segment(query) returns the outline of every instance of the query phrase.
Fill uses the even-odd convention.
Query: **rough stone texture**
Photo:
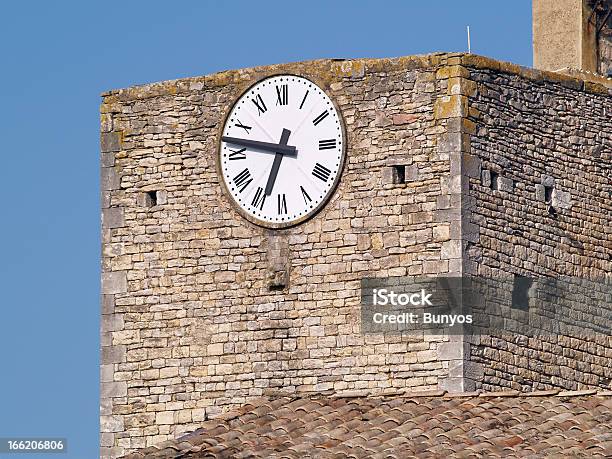
[[[534,67],[539,69],[555,71],[573,69],[591,72],[597,72],[605,76],[612,76],[612,18],[608,13],[612,8],[612,0],[533,0],[533,53]]]
[[[102,200],[106,216],[102,230],[103,299],[102,304],[102,457],[113,457],[196,429],[201,421],[281,387],[286,393],[363,391],[370,394],[406,388],[464,391],[477,387],[545,387],[604,386],[602,361],[610,354],[610,343],[580,341],[511,343],[500,338],[474,338],[469,331],[454,337],[361,335],[359,328],[360,280],[365,277],[510,272],[598,276],[610,274],[610,207],[600,163],[610,155],[610,99],[607,81],[541,72],[472,55],[437,54],[394,59],[307,62],[224,72],[210,76],[149,85],[105,93],[101,111],[101,132],[114,134],[117,141],[102,140]],[[325,208],[309,221],[293,228],[272,232],[243,220],[222,191],[216,169],[217,141],[224,117],[237,97],[256,80],[277,73],[300,74],[320,84],[338,104],[348,132],[347,160],[340,185]],[[554,177],[559,209],[555,221],[535,193],[544,173]],[[552,358],[566,349],[575,352],[565,358],[563,373],[551,379]],[[568,254],[560,236],[583,240],[585,255]],[[544,355],[544,371],[534,371],[528,361]],[[404,182],[393,181],[396,166],[404,167]],[[154,190],[156,206],[143,197]],[[576,370],[590,362],[583,378]],[[510,235],[508,228],[522,231],[524,236]],[[492,190],[492,171],[498,188]]]
[[[592,10],[589,6],[590,0],[533,0],[532,4],[533,26],[533,55],[534,67],[539,69],[555,71],[566,68],[571,68],[594,72],[597,71],[596,35],[594,28],[589,23],[590,14]]]
[[[470,180],[469,193],[476,204],[471,208],[472,222],[480,228],[479,241],[468,248],[468,255],[478,264],[478,274],[495,277],[511,273],[534,277],[545,276],[573,276],[588,279],[610,279],[612,270],[610,255],[612,251],[612,211],[610,173],[612,154],[612,117],[612,96],[577,90],[573,84],[542,81],[538,84],[514,74],[483,69],[472,69],[470,78],[477,83],[477,94],[470,98],[470,106],[478,115],[470,118],[477,124],[477,134],[471,138],[471,153],[481,158],[483,169],[497,172],[501,183],[505,180],[514,182],[514,188],[502,186],[493,191],[484,180]],[[558,387],[573,389],[610,386],[612,344],[609,336],[590,334],[586,336],[544,336],[533,338],[506,335],[482,337],[480,344],[472,348],[474,359],[482,364],[484,370],[483,389],[508,388],[524,390]],[[552,201],[546,203],[544,187],[552,187]],[[592,151],[602,151],[601,156],[593,157]]]

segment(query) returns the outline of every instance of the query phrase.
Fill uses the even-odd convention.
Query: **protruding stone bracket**
[[[271,232],[266,235],[267,249],[267,275],[266,277],[267,285],[270,290],[284,290],[289,286],[290,274],[290,252],[288,239],[288,235],[281,233],[273,233]]]

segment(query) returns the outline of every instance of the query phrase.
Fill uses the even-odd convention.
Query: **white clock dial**
[[[279,227],[292,225],[304,220],[319,210],[332,193],[339,179],[344,159],[344,138],[340,117],[330,98],[315,84],[304,78],[291,75],[281,75],[265,79],[249,89],[235,104],[227,118],[223,131],[220,147],[220,167],[225,185],[231,197],[249,219],[264,226]]]

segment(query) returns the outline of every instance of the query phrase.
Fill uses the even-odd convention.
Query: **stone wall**
[[[478,87],[468,104],[475,110],[471,118],[476,124],[476,133],[472,136],[470,153],[479,159],[481,176],[469,180],[470,207],[465,209],[471,222],[478,227],[479,239],[464,248],[474,272],[484,276],[503,278],[513,274],[535,277],[548,276],[559,278],[563,276],[596,280],[612,280],[612,205],[611,194],[612,126],[612,99],[608,88],[561,76],[544,78],[525,69],[517,73],[483,68],[471,68],[469,77]],[[572,389],[610,386],[612,345],[609,335],[585,331],[571,336],[550,334],[534,337],[505,334],[481,337],[479,343],[472,347],[472,360],[483,365],[483,389],[509,388],[527,390],[557,387]],[[576,314],[587,309],[588,305],[575,303]]]
[[[451,180],[449,152],[453,138],[446,135],[447,124],[459,125],[453,97],[449,95],[449,72],[436,72],[446,64],[446,54],[388,60],[324,61],[256,68],[105,93],[102,106],[103,272],[101,424],[103,456],[116,456],[127,450],[156,443],[197,427],[199,422],[273,389],[289,392],[364,390],[373,393],[402,388],[436,389],[448,374],[449,360],[438,356],[438,344],[447,338],[434,336],[390,337],[361,335],[359,324],[360,278],[460,272],[461,261],[451,220],[459,218],[458,183]],[[217,141],[224,117],[240,93],[260,78],[277,73],[296,73],[321,85],[340,107],[348,137],[347,159],[341,183],[330,202],[311,221],[279,232],[263,229],[241,218],[222,191],[216,169]]]
[[[360,280],[370,277],[515,273],[540,275],[553,274],[609,278],[611,249],[609,181],[610,149],[610,95],[606,80],[590,81],[527,69],[470,55],[436,54],[393,59],[317,61],[224,72],[209,76],[106,92],[101,108],[102,268],[101,456],[114,458],[129,450],[153,444],[197,428],[200,422],[257,396],[276,391],[291,393],[352,392],[376,394],[410,388],[467,391],[479,388],[513,387],[518,388],[605,386],[610,353],[610,340],[510,340],[505,337],[445,336],[363,335],[359,327]],[[267,230],[243,220],[222,191],[215,158],[223,119],[240,93],[260,79],[281,72],[308,77],[325,89],[339,107],[347,131],[347,159],[339,187],[323,210],[303,224],[284,230]],[[553,367],[562,354],[560,371]]]

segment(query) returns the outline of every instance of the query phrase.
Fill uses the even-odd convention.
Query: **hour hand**
[[[226,136],[222,136],[222,141],[233,144],[249,148],[253,148],[287,155],[296,155],[297,151],[295,146],[285,145],[273,143],[257,141],[255,140],[238,138]]]

